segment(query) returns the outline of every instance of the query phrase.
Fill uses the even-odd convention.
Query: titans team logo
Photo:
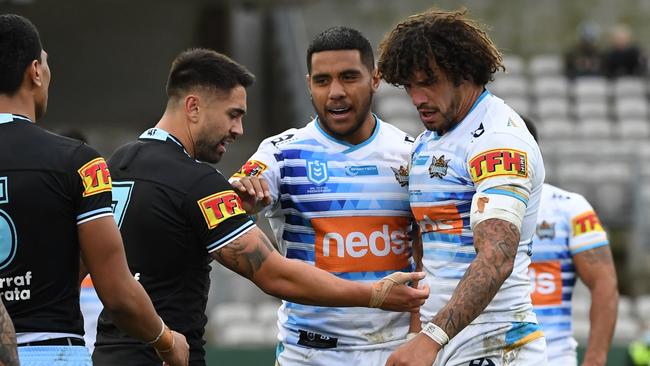
[[[553,239],[555,236],[555,223],[551,223],[546,221],[547,220],[544,220],[536,226],[536,235],[541,239]]]
[[[432,157],[432,162],[430,166],[429,165],[429,170],[430,178],[443,178],[447,173],[448,168],[448,164],[451,159],[444,159],[445,157],[443,154],[440,158]]]
[[[408,184],[409,174],[408,169],[400,164],[400,168],[398,169],[391,167],[391,168],[395,175],[395,177],[398,183],[403,187],[407,185]]]
[[[307,160],[307,177],[309,181],[316,185],[322,185],[329,179],[327,167],[327,161],[315,160]]]

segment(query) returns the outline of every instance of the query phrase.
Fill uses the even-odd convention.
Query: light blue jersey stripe
[[[217,241],[207,246],[208,251],[215,249],[222,245],[227,243],[232,240],[236,237],[255,225],[252,221],[249,220],[238,228],[233,231],[229,234]]]
[[[512,197],[519,200],[527,206],[528,204],[528,199],[524,196],[516,193],[512,191],[495,188],[489,188],[484,191],[484,193],[502,195]]]
[[[93,216],[101,214],[112,213],[112,211],[111,207],[104,207],[106,208],[101,208],[97,209],[78,215],[76,219],[79,221],[89,218]]]

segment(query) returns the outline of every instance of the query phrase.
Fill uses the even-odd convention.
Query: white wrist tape
[[[479,223],[488,219],[499,219],[507,221],[513,224],[521,231],[521,227],[526,210],[526,204],[519,199],[510,196],[499,194],[490,194],[482,192],[474,195],[472,201],[470,215],[470,226],[472,229]]]
[[[442,347],[446,345],[449,341],[449,337],[444,330],[432,322],[428,322],[424,326],[420,332],[428,336]]]

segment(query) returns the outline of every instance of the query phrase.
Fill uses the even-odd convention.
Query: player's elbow
[[[131,315],[138,312],[138,292],[128,281],[125,283],[120,283],[115,286],[111,286],[108,288],[97,288],[99,296],[106,311],[114,318]]]

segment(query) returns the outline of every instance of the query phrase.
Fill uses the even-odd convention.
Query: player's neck
[[[476,102],[483,92],[484,88],[483,86],[477,85],[466,81],[466,85],[461,86],[461,98],[460,102],[459,111],[455,120],[456,124],[461,122],[469,113]]]
[[[29,118],[31,121],[35,122],[35,106],[34,101],[29,98],[27,98],[19,91],[18,93],[12,96],[8,96],[5,94],[0,94],[0,113],[6,113],[17,114],[22,115]]]
[[[179,115],[173,110],[167,109],[155,127],[162,129],[175,137],[180,141],[184,148],[190,156],[194,157],[194,147],[187,123],[183,118],[183,116]]]

